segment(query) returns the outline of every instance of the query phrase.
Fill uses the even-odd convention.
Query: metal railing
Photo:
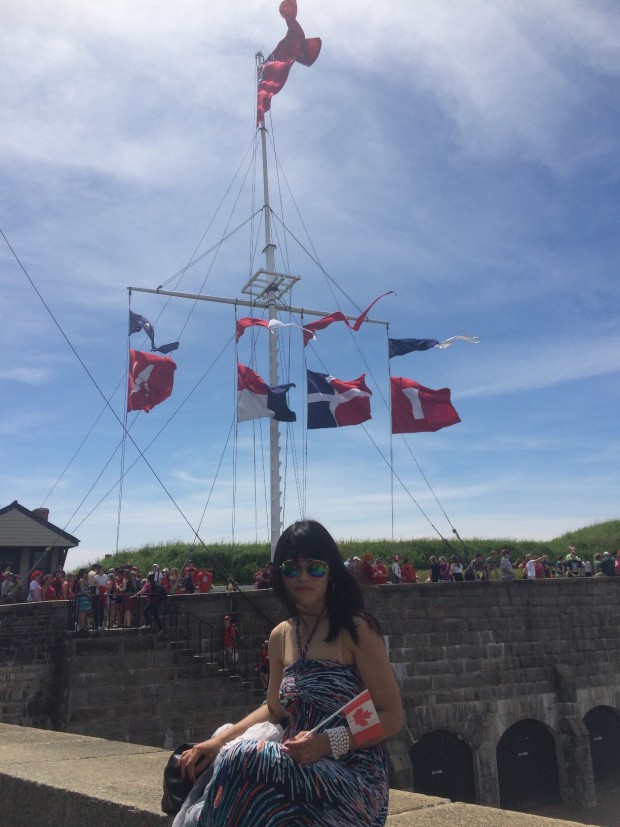
[[[92,594],[90,611],[78,612],[78,597],[69,601],[67,630],[76,633],[88,634],[100,631],[144,630],[153,628],[153,620],[161,622],[158,631],[166,641],[183,647],[186,653],[206,658],[208,663],[217,663],[220,669],[227,672],[230,677],[237,678],[245,685],[253,685],[260,689],[261,660],[260,653],[241,642],[236,640],[232,648],[225,648],[221,630],[216,630],[213,624],[174,601],[160,600],[155,612],[145,616],[150,604],[149,596],[133,594],[113,596],[116,602],[94,603],[101,598]],[[131,623],[125,622],[131,612]],[[85,625],[82,629],[79,625],[80,621]],[[150,623],[140,622],[148,619]]]

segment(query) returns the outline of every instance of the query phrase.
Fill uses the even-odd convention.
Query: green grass
[[[494,549],[508,548],[513,563],[521,560],[528,553],[538,556],[547,553],[553,561],[566,555],[569,545],[574,545],[582,558],[593,559],[595,553],[606,551],[612,553],[620,549],[620,520],[611,520],[572,531],[546,542],[505,538],[492,539],[468,538],[462,542],[451,538],[449,547],[439,539],[389,540],[340,540],[338,544],[344,558],[370,553],[374,559],[380,556],[387,560],[397,553],[402,559],[408,557],[418,571],[420,579],[426,577],[428,570],[428,558],[432,555],[449,557],[456,553],[466,562],[479,551],[486,557]],[[211,544],[208,549],[176,541],[168,541],[135,549],[127,549],[98,561],[107,568],[127,563],[138,566],[143,575],[148,572],[152,563],[156,562],[160,567],[181,568],[187,559],[193,559],[198,567],[206,566],[214,571],[214,584],[225,585],[227,573],[240,584],[249,584],[260,564],[270,559],[269,544]]]

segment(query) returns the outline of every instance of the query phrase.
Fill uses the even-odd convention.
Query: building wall
[[[500,804],[496,751],[500,738],[514,723],[528,718],[540,722],[554,735],[562,800],[589,807],[596,803],[588,735],[583,718],[593,708],[604,705],[620,712],[620,578],[590,578],[508,583],[425,584],[369,587],[366,591],[368,608],[379,617],[400,686],[406,714],[406,728],[389,743],[394,786],[413,787],[410,750],[423,735],[440,729],[456,735],[472,749],[477,802],[496,806]],[[40,726],[166,747],[199,737],[224,719],[234,719],[257,704],[256,692],[209,665],[210,653],[199,659],[184,650],[184,645],[156,641],[152,636],[109,632],[80,639],[65,634],[65,603],[0,607],[0,718],[7,723]],[[271,593],[253,592],[242,595],[181,596],[167,601],[190,608],[193,616],[202,618],[203,653],[213,640],[217,652],[222,614],[232,610],[249,650],[254,652],[272,624],[281,620],[281,610]]]

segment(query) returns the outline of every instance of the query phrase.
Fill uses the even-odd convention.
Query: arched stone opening
[[[496,752],[500,795],[500,806],[505,809],[520,810],[528,810],[540,805],[560,802],[560,790],[555,738],[546,726],[540,722],[532,719],[525,719],[515,723],[505,731],[498,743]]]
[[[448,731],[436,730],[423,735],[409,750],[413,768],[414,790],[420,793],[441,797],[460,802],[475,803],[476,799],[473,756],[471,748],[462,738]]]
[[[620,715],[614,708],[606,706],[598,706],[589,711],[584,717],[584,723],[589,731],[593,773],[596,790],[608,789],[620,784]]]

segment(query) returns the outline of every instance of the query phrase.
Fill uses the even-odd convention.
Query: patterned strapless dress
[[[349,752],[339,760],[325,757],[309,765],[296,764],[284,751],[280,742],[250,740],[232,743],[221,750],[214,764],[213,776],[204,792],[205,799],[198,827],[379,827],[386,822],[389,788],[385,745],[381,744]],[[288,714],[283,740],[294,737],[299,731],[311,729],[362,691],[363,687],[354,666],[333,660],[299,660],[284,669],[280,692],[281,702]],[[327,727],[343,726],[345,718],[334,718]]]

